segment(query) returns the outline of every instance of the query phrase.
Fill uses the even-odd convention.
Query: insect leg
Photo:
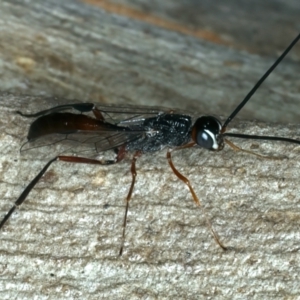
[[[129,202],[132,196],[132,194],[134,186],[137,173],[136,174],[136,169],[135,164],[137,159],[141,154],[138,150],[134,155],[132,159],[131,168],[132,180],[130,188],[126,198],[126,205],[124,218],[123,225],[122,241],[120,249],[119,256],[121,256],[122,255],[124,246],[126,229],[127,219],[128,212],[129,206]]]
[[[101,165],[109,165],[114,164],[120,161],[116,158],[115,160],[99,160],[86,158],[82,157],[70,156],[59,156],[58,155],[57,160],[74,163],[94,164]]]
[[[105,119],[102,114],[100,110],[96,107],[95,106],[92,110],[93,113],[96,118],[97,119],[102,121],[106,120]]]
[[[27,197],[30,192],[34,187],[47,170],[52,163],[58,159],[58,157],[55,157],[47,163],[44,167],[38,174],[28,185],[15,202],[13,206],[5,216],[2,220],[0,224],[0,230],[6,222],[10,217],[17,207],[21,205]]]
[[[193,189],[190,183],[190,181],[177,170],[174,165],[171,158],[171,150],[168,150],[167,155],[167,159],[170,166],[174,174],[182,181],[187,185],[192,195],[194,201],[197,206],[201,208],[207,224],[214,238],[217,243],[223,250],[227,250],[227,249],[221,242],[217,234],[214,230],[212,226],[211,222],[208,217],[205,210],[201,204],[200,200],[199,199]],[[173,149],[176,150],[178,149]]]
[[[244,149],[239,147],[232,142],[226,139],[223,140],[235,151],[239,151],[254,155],[260,158],[266,159],[277,160],[281,160],[285,158],[283,157],[275,157],[262,155],[258,153],[253,152],[249,150]]]
[[[40,179],[45,173],[52,163],[58,160],[69,162],[78,163],[94,164],[107,165],[116,163],[120,161],[118,157],[114,160],[99,161],[99,160],[85,158],[81,157],[65,156],[56,156],[56,157],[50,160],[37,175],[28,185],[15,202],[13,206],[4,217],[0,223],[0,229],[3,227],[6,222],[10,217],[17,207],[19,207],[26,199],[28,195],[38,182]]]

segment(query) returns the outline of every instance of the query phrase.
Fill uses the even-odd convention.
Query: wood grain
[[[208,299],[243,299],[296,298],[299,294],[299,219],[300,213],[299,182],[299,146],[277,143],[233,140],[239,146],[262,154],[283,158],[279,160],[260,159],[255,156],[237,153],[226,147],[222,152],[214,153],[199,149],[191,149],[174,153],[174,165],[189,178],[222,242],[230,249],[225,252],[218,247],[210,234],[200,210],[194,204],[189,193],[168,167],[164,152],[142,156],[137,163],[137,183],[130,207],[124,255],[118,258],[124,211],[124,200],[131,181],[129,161],[112,167],[100,167],[55,163],[1,233],[0,256],[0,299],[120,299]],[[251,50],[241,38],[249,30],[249,42],[257,37],[247,26],[247,19],[240,19],[236,44],[225,45],[166,28],[111,11],[77,1],[13,1],[0,2],[0,75],[0,85],[2,92],[0,99],[0,168],[0,209],[3,216],[24,188],[51,157],[51,153],[41,152],[41,157],[21,156],[19,152],[20,146],[25,138],[31,121],[13,113],[17,110],[33,112],[73,98],[81,101],[157,105],[190,110],[195,115],[205,113],[227,116],[276,57],[273,51],[256,52],[259,42]],[[299,45],[255,97],[254,105],[246,107],[242,119],[233,121],[229,130],[247,133],[299,137],[298,115],[299,99]],[[150,13],[188,28],[186,16],[176,21],[167,9],[154,5]],[[145,12],[143,2],[105,1]],[[280,24],[284,33],[300,30],[298,20]],[[281,8],[282,19],[286,20],[294,1],[285,1]],[[253,19],[263,13],[253,5],[251,13]],[[287,41],[279,42],[285,34],[281,34],[277,40],[276,53]],[[270,10],[266,22],[271,24],[277,15]],[[270,28],[262,26],[260,30],[267,36]],[[211,7],[210,19],[216,7]],[[278,124],[266,123],[277,120]],[[254,121],[253,117],[265,121]]]

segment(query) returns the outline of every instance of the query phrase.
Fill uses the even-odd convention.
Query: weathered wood
[[[6,91],[73,98],[84,100],[102,101],[110,103],[126,103],[160,105],[187,109],[209,114],[228,114],[244,96],[275,59],[275,55],[269,58],[262,58],[191,37],[162,29],[150,24],[134,21],[127,18],[109,14],[72,1],[62,3],[56,0],[44,2],[30,2],[26,4],[22,1],[1,1],[1,63],[1,89]],[[298,105],[299,85],[298,80],[299,68],[293,59],[293,52],[282,66],[268,80],[252,101],[243,110],[240,117],[285,123],[298,121]]]
[[[174,163],[182,173],[189,177],[223,243],[232,248],[224,253],[215,243],[208,230],[200,210],[194,204],[189,193],[172,173],[167,164],[164,152],[140,158],[137,163],[137,183],[130,208],[124,256],[118,257],[124,211],[124,200],[131,181],[130,164],[125,162],[112,167],[100,167],[55,163],[24,204],[0,233],[1,299],[28,298],[86,298],[90,299],[135,298],[245,298],[249,296],[259,299],[293,297],[299,294],[298,265],[300,200],[299,195],[299,147],[280,143],[260,143],[253,141],[236,141],[237,145],[266,155],[286,157],[282,160],[265,160],[226,149],[219,153],[191,149],[174,153]],[[1,171],[0,184],[1,216],[7,211],[23,189],[52,155],[45,152],[45,157],[20,156],[19,149],[31,121],[14,114],[14,110],[35,111],[48,107],[61,100],[46,96],[57,96],[82,100],[147,104],[186,108],[196,112],[207,111],[213,97],[221,104],[215,114],[226,115],[243,96],[274,58],[264,58],[163,30],[157,27],[100,11],[73,1],[50,1],[44,2],[2,1],[0,5],[1,37],[1,89],[41,95],[37,97],[8,94],[3,94],[0,99],[0,134]],[[265,106],[271,97],[275,111],[282,107],[282,99],[294,100],[290,115],[296,117],[298,112],[299,91],[297,85],[299,65],[290,58],[270,80],[264,94],[257,97]],[[254,134],[277,134],[295,138],[299,136],[299,125],[269,125],[265,123],[237,121],[232,124],[231,129]],[[225,105],[221,102],[230,98],[235,102]],[[204,103],[193,103],[202,96]],[[269,89],[275,92],[270,96]]]
[[[131,182],[130,163],[126,162],[110,167],[102,167],[55,163],[26,201],[1,232],[1,286],[2,299],[7,295],[14,299],[16,294],[22,298],[43,297],[73,297],[80,295],[86,298],[110,298],[114,292],[127,298],[136,293],[158,298],[181,297],[195,298],[218,294],[222,298],[226,296],[256,294],[258,298],[270,298],[281,285],[281,296],[298,294],[297,276],[298,264],[300,201],[298,193],[299,163],[299,147],[277,143],[237,142],[238,146],[268,155],[287,157],[280,161],[259,159],[254,156],[237,153],[227,148],[218,154],[199,149],[190,149],[173,154],[174,162],[178,169],[190,179],[210,218],[223,243],[230,248],[227,252],[222,251],[216,244],[209,232],[200,209],[195,206],[189,193],[173,174],[167,164],[165,152],[141,157],[137,163],[137,182],[130,206],[124,255],[119,258],[125,197]],[[1,100],[0,120],[1,132],[1,216],[8,210],[21,192],[52,155],[47,153],[42,157],[20,156],[19,147],[31,121],[13,113],[17,109],[22,109],[24,101],[36,111],[41,105],[41,98],[5,96]],[[241,132],[272,134],[274,130],[280,135],[292,137],[299,136],[299,126],[284,126],[270,127],[265,123],[241,122],[232,128]]]
[[[92,4],[112,13],[116,13],[134,19],[143,21],[152,24],[156,26],[185,34],[236,49],[246,50],[248,52],[270,56],[270,54],[276,55],[282,51],[299,30],[299,13],[300,9],[298,0],[263,1],[255,0],[250,1],[230,0],[224,2],[223,0],[207,1],[179,0],[175,1],[171,0],[160,1],[134,0],[84,0],[84,2]],[[300,48],[294,50],[294,56],[299,58],[300,52]]]

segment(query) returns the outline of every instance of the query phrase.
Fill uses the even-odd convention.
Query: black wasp
[[[136,174],[136,160],[141,154],[159,151],[167,147],[167,160],[174,174],[188,186],[196,205],[200,206],[200,202],[187,178],[182,175],[175,167],[171,158],[171,152],[180,149],[197,146],[214,151],[221,151],[226,143],[233,148],[242,150],[225,138],[230,137],[248,139],[281,141],[300,144],[300,141],[282,137],[249,135],[226,132],[227,126],[249,100],[263,82],[282,60],[297,42],[300,38],[300,33],[289,46],[254,86],[223,124],[213,116],[200,116],[193,125],[191,116],[184,114],[178,114],[170,110],[145,107],[96,106],[92,103],[81,103],[62,105],[33,114],[25,114],[18,112],[22,117],[37,118],[30,126],[27,138],[28,142],[22,146],[21,151],[31,151],[36,148],[43,147],[50,147],[58,143],[62,144],[61,153],[71,152],[75,148],[78,156],[60,154],[51,159],[25,189],[16,201],[14,205],[4,217],[0,224],[1,229],[16,208],[24,202],[28,195],[53,162],[59,160],[69,162],[90,164],[109,165],[121,162],[127,153],[132,153],[131,171],[132,181],[126,200],[126,206],[123,227],[123,239],[120,250],[122,255],[128,209],[135,182]],[[95,158],[101,153],[108,150],[113,150],[116,154],[115,158],[110,160],[103,160]],[[219,239],[205,213],[204,214],[208,226],[215,240],[222,249],[226,249]],[[120,116],[127,114],[126,118],[117,120],[110,117],[111,114]],[[87,114],[92,112],[92,116]]]

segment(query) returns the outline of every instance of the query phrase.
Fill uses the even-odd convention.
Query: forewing
[[[75,154],[80,156],[91,157],[99,156],[103,151],[115,149],[123,145],[140,138],[148,131],[143,126],[145,119],[155,117],[161,114],[175,112],[167,108],[142,106],[118,105],[107,105],[97,104],[95,105],[100,112],[105,121],[118,126],[128,128],[128,131],[119,130],[111,131],[102,130],[92,131],[80,131],[70,134],[56,134],[46,135],[32,141],[24,143],[21,149],[21,153],[30,153],[30,155],[39,155],[46,152],[52,156],[63,154]],[[75,109],[73,103],[60,106],[30,115],[29,113],[27,117],[40,116],[44,114],[64,112],[69,111],[73,113],[82,113]],[[85,113],[95,118],[93,111],[85,112]],[[26,114],[22,115],[26,118]]]
[[[70,134],[53,134],[44,136],[33,141],[24,143],[21,149],[22,153],[28,152],[31,155],[38,155],[38,153],[45,152],[52,156],[61,155],[75,155],[87,157],[94,157],[99,156],[101,152],[113,149],[113,150],[125,144],[140,138],[145,132],[141,130],[139,131],[113,131],[100,131],[94,132],[80,131]]]
[[[158,107],[144,106],[116,105],[106,105],[96,104],[97,109],[100,110],[105,120],[114,124],[131,127],[132,126],[138,126],[142,124],[145,119],[157,116],[166,113],[175,112],[168,108]]]

